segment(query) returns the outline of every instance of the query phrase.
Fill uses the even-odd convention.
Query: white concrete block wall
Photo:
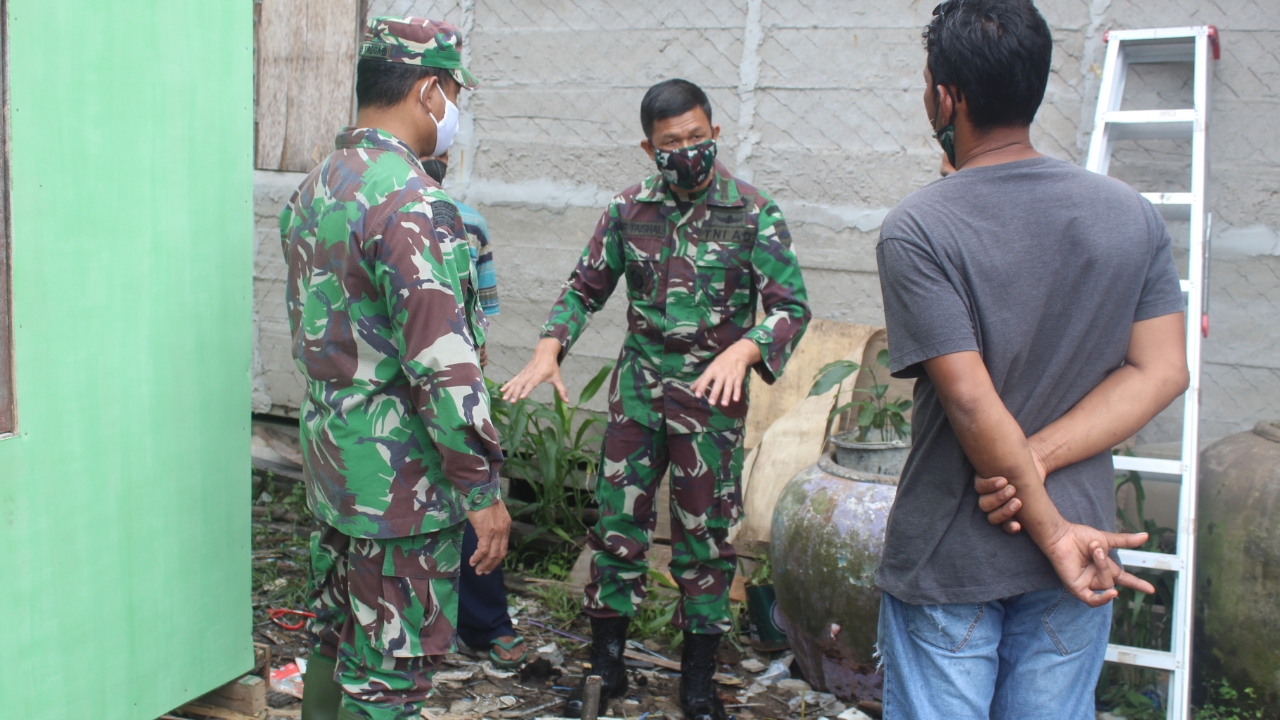
[[[441,15],[468,31],[468,61],[483,87],[463,96],[464,121],[446,188],[485,213],[495,237],[503,312],[493,322],[490,376],[504,380],[523,366],[547,312],[611,194],[648,175],[651,167],[639,148],[638,101],[650,84],[669,77],[686,77],[707,89],[723,132],[719,155],[731,168],[775,195],[792,227],[817,317],[878,324],[883,322],[874,250],[881,218],[896,201],[935,178],[940,154],[922,111],[924,53],[920,34],[933,4],[850,3],[845,0],[464,0],[436,3],[419,0],[373,0],[370,13]],[[1280,413],[1280,146],[1271,130],[1280,98],[1280,4],[1250,0],[1142,2],[1138,0],[1047,0],[1039,4],[1055,36],[1050,86],[1032,132],[1040,151],[1079,164],[1087,149],[1105,44],[1105,29],[1216,23],[1224,45],[1212,88],[1210,191],[1216,242],[1211,289],[1213,331],[1204,348],[1202,435],[1211,440]],[[302,397],[286,347],[281,351],[278,244],[261,243],[257,282],[259,322],[255,409],[289,413]],[[1167,142],[1131,143],[1117,154],[1112,172],[1143,190],[1185,189],[1183,147]],[[570,384],[577,388],[617,351],[625,325],[619,297],[594,322],[564,367]],[[1146,66],[1131,73],[1126,99],[1134,107],[1170,107],[1190,101],[1188,74],[1178,67]],[[259,237],[275,233],[271,206],[292,178],[259,173]],[[1148,443],[1173,439],[1178,418],[1171,410],[1143,434]],[[1185,243],[1185,223],[1170,232]]]

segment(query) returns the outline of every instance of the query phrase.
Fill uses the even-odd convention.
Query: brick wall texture
[[[880,220],[899,199],[936,178],[940,156],[922,107],[924,53],[920,34],[934,3],[850,3],[845,0],[471,0],[435,3],[419,0],[371,0],[371,13],[443,16],[467,31],[469,66],[483,84],[462,101],[464,119],[446,189],[485,213],[496,242],[502,313],[493,320],[490,376],[506,380],[526,362],[538,329],[610,196],[652,171],[640,147],[639,101],[650,84],[682,76],[707,89],[722,136],[720,155],[735,172],[772,193],[789,219],[817,317],[879,325],[883,320],[874,252]],[[1280,108],[1280,3],[1249,0],[1045,0],[1039,4],[1056,38],[1050,83],[1031,135],[1041,152],[1082,164],[1090,137],[1107,29],[1216,24],[1221,34],[1222,56],[1214,68],[1211,92],[1209,206],[1213,213],[1215,249],[1211,269],[1212,334],[1204,345],[1202,436],[1208,441],[1280,415],[1280,148],[1274,140],[1274,119]],[[282,268],[274,216],[302,175],[259,172],[255,410],[294,415],[303,390],[289,356],[282,303]],[[1187,189],[1187,147],[1170,140],[1119,143],[1111,172],[1143,191]],[[571,385],[579,387],[618,349],[624,328],[621,296],[597,316],[564,368]],[[1189,106],[1190,66],[1150,65],[1130,71],[1125,109]],[[1142,433],[1144,442],[1176,440],[1178,413],[1170,410]],[[1186,223],[1170,226],[1176,241],[1186,245]]]

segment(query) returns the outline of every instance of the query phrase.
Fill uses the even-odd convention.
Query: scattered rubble
[[[567,615],[553,613],[536,589],[558,584],[575,595],[581,589],[551,580],[533,579],[532,583],[508,573],[509,604],[515,626],[530,650],[528,663],[515,671],[496,668],[489,661],[487,648],[464,648],[447,656],[435,677],[435,691],[422,715],[428,720],[534,720],[557,717],[564,700],[590,666],[585,641],[590,625],[582,614],[566,623]],[[304,610],[311,520],[295,476],[287,433],[262,431],[255,422],[255,500],[253,517],[254,637],[263,658],[269,649],[270,667],[255,670],[266,679],[274,669],[280,677],[292,676],[293,669],[280,671],[293,663],[303,667],[312,643],[304,630],[288,630],[267,616],[271,608]],[[725,706],[740,720],[777,719],[878,720],[880,703],[862,703],[852,708],[827,693],[817,692],[800,677],[790,652],[766,652],[753,648],[743,633],[739,647],[723,642],[718,677]],[[630,643],[627,655],[631,690],[625,697],[610,701],[609,715],[618,719],[679,720],[679,650],[649,638]],[[300,700],[284,692],[269,692],[267,720],[299,718]]]

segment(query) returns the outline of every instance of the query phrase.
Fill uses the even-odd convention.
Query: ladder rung
[[[1142,193],[1143,197],[1154,205],[1190,205],[1193,200],[1193,194],[1188,192],[1186,193]]]
[[[1154,40],[1125,40],[1122,50],[1128,63],[1194,62],[1195,56],[1195,37],[1177,37]]]
[[[1127,43],[1137,41],[1168,40],[1193,40],[1208,29],[1204,26],[1185,26],[1179,27],[1144,29],[1114,29],[1107,31],[1107,41],[1118,41]]]
[[[1190,292],[1192,285],[1191,281],[1187,280],[1180,280],[1180,288],[1182,292]]]
[[[1191,138],[1198,115],[1195,109],[1110,111],[1103,114],[1103,122],[1111,126],[1110,135],[1113,140],[1138,139]]]
[[[1180,670],[1180,664],[1174,654],[1170,652],[1144,649],[1128,646],[1109,644],[1105,656],[1106,661],[1169,671]]]
[[[1112,457],[1115,470],[1128,470],[1169,475],[1181,475],[1185,472],[1183,464],[1180,460],[1174,460],[1155,458],[1136,457],[1120,455],[1116,455]]]
[[[1127,568],[1137,567],[1163,571],[1181,572],[1185,566],[1184,561],[1177,555],[1162,553],[1156,553],[1123,549],[1117,550],[1121,563]]]
[[[1143,197],[1153,204],[1167,222],[1185,221],[1189,220],[1193,198],[1192,193],[1142,193]]]

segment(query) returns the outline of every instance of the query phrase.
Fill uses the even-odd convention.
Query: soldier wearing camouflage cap
[[[357,66],[357,124],[338,133],[334,151],[307,176],[281,215],[281,239],[288,269],[286,298],[295,359],[308,384],[300,421],[308,502],[322,526],[312,535],[310,607],[316,616],[309,627],[318,640],[305,676],[304,720],[402,720],[418,718],[436,667],[454,645],[460,563],[469,561],[481,574],[494,570],[505,555],[510,519],[500,496],[498,471],[503,459],[477,354],[486,332],[462,220],[453,201],[427,176],[418,158],[447,152],[458,129],[457,94],[477,83],[462,65],[460,32],[447,23],[420,18],[372,18]],[[477,532],[479,549],[470,558],[461,557],[462,522],[469,519]]]
[[[723,720],[726,714],[712,682],[718,641],[732,627],[728,595],[737,559],[727,532],[740,517],[744,427],[747,405],[746,373],[753,367],[767,383],[776,381],[811,318],[805,287],[782,213],[766,193],[736,178],[715,160],[719,128],[711,124],[711,106],[703,90],[685,80],[670,80],[651,87],[641,104],[642,146],[659,171],[613,198],[550,314],[531,362],[502,389],[506,401],[524,398],[538,384],[549,381],[567,402],[558,364],[621,280],[626,279],[628,331],[612,378],[608,418],[596,491],[601,518],[587,537],[593,555],[585,605],[592,624],[592,672],[603,678],[602,705],[628,688],[622,658],[629,621],[647,592],[646,555],[660,508],[654,508],[657,487],[668,467],[671,471],[672,573],[682,596],[671,623],[684,630],[680,704],[689,720]],[[568,700],[563,714],[576,717],[584,712],[581,687]],[[757,303],[763,306],[764,317],[756,321]]]

